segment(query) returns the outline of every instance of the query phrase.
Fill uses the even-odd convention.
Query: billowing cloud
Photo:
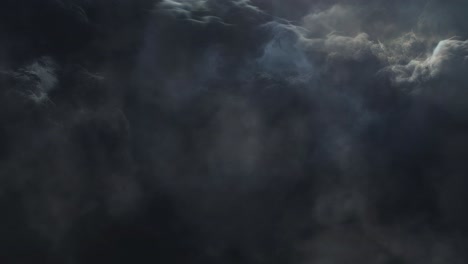
[[[48,0],[37,2],[24,0],[3,2],[0,17],[0,209],[4,216],[0,221],[0,262],[9,263],[312,263],[466,263],[465,244],[468,223],[466,186],[467,102],[468,21],[464,15],[464,1],[420,0],[403,1],[277,0],[146,0],[128,1]]]

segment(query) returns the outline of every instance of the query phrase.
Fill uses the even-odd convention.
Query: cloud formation
[[[4,216],[1,220],[0,262],[5,263],[419,263],[465,263],[468,223],[466,186],[467,106],[468,25],[464,1],[418,0],[405,1],[275,0],[148,0],[126,1],[48,0],[38,2],[23,0],[3,2],[0,14],[0,207]]]

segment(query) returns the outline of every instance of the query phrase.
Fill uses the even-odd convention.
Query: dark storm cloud
[[[464,263],[467,226],[466,175],[466,83],[468,49],[463,1],[414,0],[410,1],[360,1],[172,0],[104,1],[53,0],[37,2],[22,0],[2,3],[0,31],[0,209],[6,216],[0,220],[0,260],[4,263],[133,263],[137,262],[202,263]]]
[[[48,99],[48,93],[54,89],[57,85],[58,79],[57,81],[56,71],[54,63],[50,58],[45,57],[23,68],[16,72],[4,72],[4,74],[8,76],[17,81],[17,85],[16,89],[19,89],[15,92],[22,93],[26,97],[35,101],[39,103]]]

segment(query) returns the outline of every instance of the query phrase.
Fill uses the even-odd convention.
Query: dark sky
[[[96,264],[114,263],[215,264],[459,264],[468,263],[468,21],[468,2],[458,0],[40,0],[0,0],[0,264]]]

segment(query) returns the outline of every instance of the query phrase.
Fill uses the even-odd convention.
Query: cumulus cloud
[[[464,115],[467,96],[464,87],[466,83],[466,79],[463,73],[466,69],[467,47],[466,41],[448,39],[440,41],[434,49],[432,54],[425,59],[413,60],[405,65],[396,65],[388,67],[392,76],[392,80],[400,86],[412,89],[412,93],[425,98],[436,104],[450,113],[455,116],[464,118]]]

